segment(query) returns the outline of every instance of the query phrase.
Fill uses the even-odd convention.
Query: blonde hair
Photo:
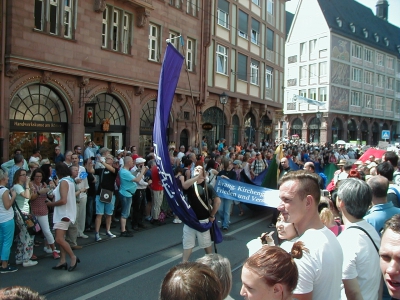
[[[334,221],[334,217],[332,211],[328,208],[323,208],[320,213],[319,215],[322,222],[327,226],[333,222]]]
[[[39,163],[37,162],[35,162],[31,161],[33,162],[29,162],[28,167],[31,168],[38,168],[39,167]]]

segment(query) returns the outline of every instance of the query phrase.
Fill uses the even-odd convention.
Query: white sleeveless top
[[[9,221],[13,219],[14,217],[14,211],[12,207],[11,207],[7,210],[5,209],[4,204],[2,200],[3,195],[6,190],[8,190],[7,188],[3,187],[1,188],[0,189],[0,223],[4,223]]]
[[[69,186],[67,197],[67,203],[64,205],[54,207],[53,224],[61,222],[61,219],[65,217],[69,219],[73,223],[75,223],[77,211],[76,208],[75,185],[74,180],[70,177],[65,177],[60,180],[58,185],[53,192],[56,202],[61,199],[60,190],[60,186],[62,181],[66,181]]]

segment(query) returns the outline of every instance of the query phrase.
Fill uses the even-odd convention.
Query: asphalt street
[[[17,272],[8,274],[0,274],[0,288],[15,285],[28,286],[50,299],[62,300],[67,299],[158,299],[159,289],[164,276],[170,268],[181,261],[182,253],[182,230],[183,224],[173,224],[170,217],[163,226],[153,226],[147,223],[148,227],[135,233],[134,237],[130,238],[120,237],[109,239],[105,236],[105,230],[101,229],[103,241],[94,243],[94,233],[88,233],[89,239],[78,238],[78,243],[84,247],[74,253],[82,260],[73,273],[62,270],[53,270],[50,268],[58,263],[49,254],[44,254],[42,245],[34,248],[34,252],[38,257],[38,265],[27,268],[21,266]],[[233,287],[230,295],[235,299],[242,299],[239,294],[241,286],[240,274],[242,264],[248,255],[247,242],[260,235],[261,232],[270,231],[267,227],[269,223],[271,214],[267,212],[256,213],[245,207],[245,215],[239,218],[237,209],[231,219],[231,225],[228,232],[224,232],[224,242],[217,245],[218,253],[228,258],[231,262],[233,279]],[[196,247],[190,259],[192,261],[204,255],[204,250]],[[119,231],[118,227],[112,230],[118,237]],[[13,255],[10,262],[13,263]]]

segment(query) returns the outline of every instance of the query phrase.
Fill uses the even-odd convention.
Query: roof
[[[290,13],[291,12],[286,11],[286,39],[287,39],[292,23],[294,18],[294,14]]]
[[[400,54],[399,50],[400,46],[400,28],[376,16],[371,9],[354,0],[317,0],[326,20],[332,32],[370,46],[381,51],[390,53],[400,59]],[[342,21],[342,27],[338,26],[337,17]],[[355,32],[352,32],[350,25],[352,22],[355,27]],[[379,41],[376,43],[375,36],[375,32],[379,37]],[[367,39],[364,35],[364,27],[368,33]],[[389,41],[389,45],[387,47],[385,37]]]

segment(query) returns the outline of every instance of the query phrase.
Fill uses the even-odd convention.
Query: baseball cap
[[[122,150],[118,150],[116,151],[117,155],[118,155],[124,152],[124,150],[120,149]]]
[[[106,153],[106,152],[110,152],[112,150],[107,148],[107,147],[102,147],[99,151],[100,154],[102,155]]]
[[[144,163],[147,161],[143,158],[139,157],[136,159],[136,162],[137,164]]]

